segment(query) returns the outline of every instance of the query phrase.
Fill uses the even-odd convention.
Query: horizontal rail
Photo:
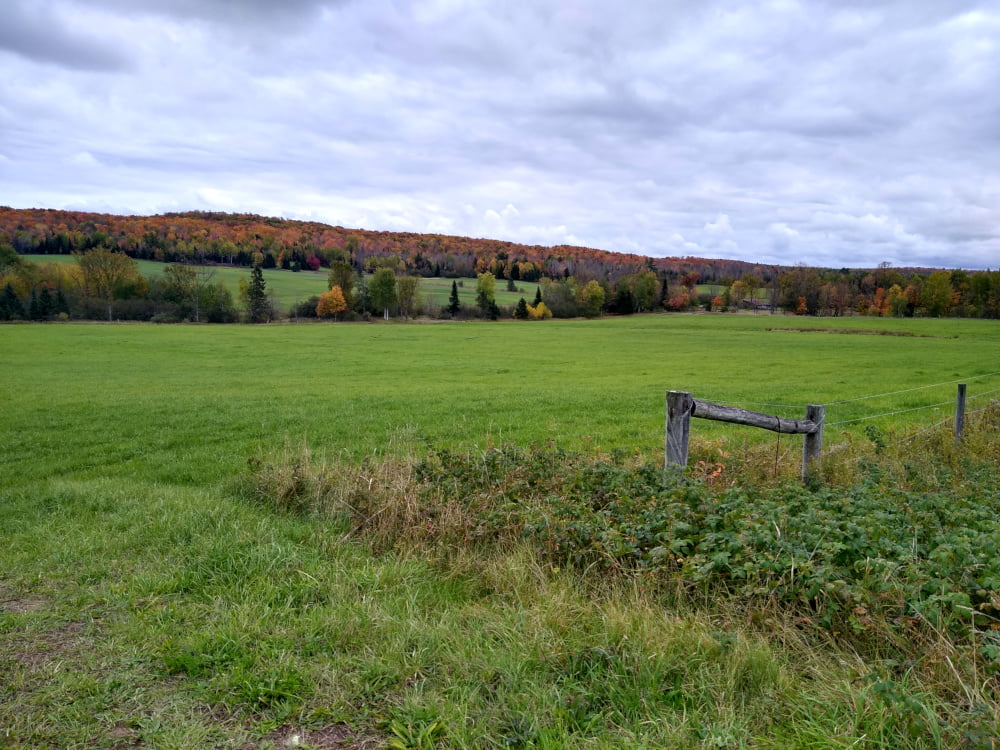
[[[703,419],[733,423],[765,429],[783,434],[815,434],[820,428],[820,424],[808,419],[789,419],[735,407],[725,406],[693,398],[693,407],[692,416]]]
[[[825,409],[823,405],[806,405],[805,419],[789,419],[736,407],[720,405],[694,398],[687,392],[670,390],[667,394],[666,411],[665,465],[687,466],[690,429],[690,421],[692,417],[738,424],[765,429],[782,434],[801,434],[805,436],[803,448],[802,473],[803,481],[808,481],[818,470],[821,453]]]

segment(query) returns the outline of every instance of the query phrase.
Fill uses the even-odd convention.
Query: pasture
[[[965,731],[968,747],[988,747],[997,707],[983,675],[964,684],[969,698],[958,698],[908,669],[817,643],[769,615],[760,621],[720,603],[680,605],[631,584],[597,584],[542,563],[520,546],[448,564],[414,549],[372,551],[340,518],[277,511],[247,491],[248,466],[287,459],[293,468],[304,451],[373,483],[397,455],[418,456],[442,448],[475,455],[492,445],[549,443],[594,454],[619,451],[662,462],[664,391],[689,390],[697,397],[800,417],[805,403],[828,403],[826,444],[869,438],[871,424],[890,437],[948,418],[956,380],[967,380],[972,399],[1000,390],[1000,327],[989,321],[814,319],[761,315],[662,315],[586,321],[231,326],[78,324],[0,326],[0,376],[7,385],[0,438],[0,743],[12,747],[287,747],[295,736],[301,746],[399,747],[946,747]],[[733,453],[775,443],[774,434],[696,420],[693,439]],[[963,655],[948,651],[964,676]]]

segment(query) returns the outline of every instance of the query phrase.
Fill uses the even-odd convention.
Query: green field
[[[266,747],[334,747],[334,735],[395,747],[794,748],[958,746],[988,748],[997,713],[994,682],[963,653],[945,650],[962,687],[934,693],[913,665],[867,657],[803,635],[790,624],[710,602],[677,610],[638,584],[588,590],[584,577],[547,567],[519,547],[447,567],[412,550],[372,550],[338,518],[277,512],[246,490],[251,466],[286,461],[293,468],[307,446],[316,461],[354,472],[351,481],[382,482],[390,458],[446,448],[483,456],[488,445],[547,443],[588,451],[622,450],[662,462],[664,391],[689,390],[697,397],[800,417],[805,403],[828,403],[827,446],[872,436],[903,434],[948,418],[957,380],[969,382],[970,409],[980,408],[1000,389],[1000,325],[986,321],[942,320],[810,319],[763,315],[661,315],[585,321],[261,325],[17,324],[0,326],[0,376],[7,385],[0,433],[0,748]],[[694,438],[732,453],[775,442],[775,434],[696,420]],[[794,464],[797,437],[780,437]],[[995,502],[996,488],[984,485],[976,491]]]
[[[327,270],[293,272],[289,270],[265,269],[263,273],[267,290],[271,295],[279,311],[286,313],[295,304],[327,291]],[[453,279],[435,278],[423,278],[420,284],[421,297],[425,311],[432,316],[448,303]],[[518,288],[525,291],[507,292],[505,281],[501,280],[497,282],[496,303],[502,306],[514,306],[522,295],[529,304],[533,301],[538,284],[530,282],[518,282]],[[239,280],[249,280],[249,269],[223,266],[215,266],[207,269],[213,274],[212,279],[223,283],[237,300]],[[476,306],[476,279],[457,279],[460,302],[471,308]],[[153,261],[137,261],[139,272],[147,278],[156,278],[161,275],[166,264]],[[25,255],[26,260],[36,263],[52,262],[69,264],[76,263],[72,255]]]

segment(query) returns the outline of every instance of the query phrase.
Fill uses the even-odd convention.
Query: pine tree
[[[249,321],[253,323],[260,323],[267,322],[270,317],[270,306],[266,294],[266,287],[260,264],[254,264],[251,273],[251,280],[247,292],[247,310]]]
[[[454,317],[460,312],[461,306],[458,295],[457,282],[453,280],[453,282],[448,304],[446,308],[449,314]]]
[[[515,318],[524,320],[529,318],[528,306],[523,296],[518,302],[514,314]]]
[[[4,289],[2,297],[0,297],[0,320],[11,320],[22,319],[26,316],[24,307],[10,283],[7,283]]]
[[[542,301],[542,295],[540,285],[536,289],[536,294],[534,300],[533,307],[537,307]]]

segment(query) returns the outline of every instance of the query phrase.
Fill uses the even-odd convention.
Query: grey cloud
[[[130,67],[128,59],[123,55],[106,39],[101,39],[88,30],[82,29],[71,20],[60,17],[46,1],[32,2],[26,0],[10,0],[3,12],[3,21],[0,25],[0,50],[5,50],[35,62],[50,64],[67,68],[103,72],[123,71]]]
[[[92,0],[93,4],[112,12],[132,16],[154,15],[181,21],[185,19],[197,19],[227,25],[239,26],[276,24],[280,26],[301,24],[313,18],[325,7],[334,7],[354,0]]]

